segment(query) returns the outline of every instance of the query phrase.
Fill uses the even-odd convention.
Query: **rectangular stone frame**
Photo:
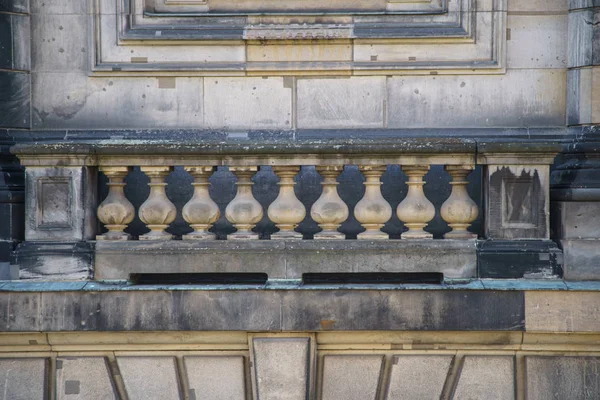
[[[234,10],[210,11],[210,2],[163,0],[95,0],[92,16],[94,48],[91,72],[100,75],[206,75],[210,76],[263,75],[384,75],[409,74],[503,73],[505,66],[505,46],[506,0],[413,1],[409,0],[386,2],[384,10],[356,10],[332,9],[316,12],[297,10],[284,14],[281,10],[239,13]]]

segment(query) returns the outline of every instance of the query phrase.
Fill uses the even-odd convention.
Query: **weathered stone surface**
[[[379,355],[366,356],[354,355],[328,355],[324,357],[323,366],[322,400],[329,400],[345,399],[350,400],[375,400],[378,389],[379,379],[382,368],[383,356]]]
[[[503,278],[516,279],[523,278],[534,279],[563,277],[564,261],[563,253],[554,241],[548,240],[491,240],[478,242],[478,278]]]
[[[440,398],[453,356],[432,355],[420,356],[403,355],[401,356],[394,356],[390,374],[390,380],[386,399],[391,400],[401,398],[414,399],[418,398],[425,399],[435,399]]]
[[[592,102],[593,88],[593,68],[575,68],[567,71],[567,125],[587,124],[592,123],[592,112],[593,106]]]
[[[579,400],[596,398],[600,393],[600,359],[595,357],[526,356],[527,399],[534,400],[557,400],[568,399]]]
[[[102,357],[58,357],[56,361],[56,396],[57,400],[80,400],[93,399],[104,400],[119,399],[113,386],[106,359]]]
[[[204,83],[204,125],[211,128],[242,129],[292,129],[292,93],[291,80],[287,78],[272,77],[267,79],[257,78],[228,78],[205,78]]]
[[[486,167],[487,173],[485,177],[488,193],[486,197],[486,237],[492,239],[549,239],[549,168],[545,165],[522,166],[518,165],[490,165]]]
[[[554,332],[592,332],[600,330],[600,292],[563,292],[531,291],[525,293],[525,304],[526,322],[525,327],[527,331]]]
[[[253,352],[252,357],[254,394],[257,400],[303,400],[310,397],[310,383],[313,367],[310,352],[314,345],[309,337],[291,337],[283,338],[255,337],[252,340]]]
[[[593,54],[599,50],[594,48],[595,34],[596,29],[594,23],[596,14],[592,8],[580,9],[570,12],[568,18],[569,29],[568,30],[568,68],[591,66],[598,56]]]
[[[179,383],[176,368],[176,361],[174,357],[168,357],[122,356],[116,358],[129,400],[160,400],[176,398],[180,398],[179,393]]]
[[[298,79],[297,105],[298,109],[298,128],[334,128],[351,127],[374,128],[384,126],[384,102],[386,86],[384,77],[355,77],[351,78],[319,79]]]
[[[27,280],[51,281],[72,280],[86,280],[92,278],[93,270],[93,245],[87,242],[51,242],[27,241],[19,244],[12,255],[11,262],[19,268],[19,273],[20,279]]]
[[[441,272],[448,278],[458,278],[475,277],[477,266],[475,241],[370,241],[344,241],[326,240],[314,241],[272,240],[239,242],[227,241],[193,242],[179,241],[155,243],[135,242],[100,242],[96,243],[95,268],[95,278],[101,280],[126,280],[134,273],[255,272],[267,273],[270,279],[302,279],[302,273],[323,272]]]
[[[22,13],[29,13],[29,0],[0,0],[0,11],[4,11]]]
[[[568,5],[566,0],[512,0],[508,1],[508,5],[507,10],[510,12],[533,12],[538,13],[550,11],[557,12],[565,12],[569,9],[567,7]]]
[[[409,76],[388,78],[388,128],[442,127],[447,128],[508,126],[512,127],[555,126],[564,125],[565,115],[565,95],[566,87],[565,70],[537,70],[531,69],[513,70],[509,69],[505,75],[473,76]],[[534,100],[530,97],[532,93],[537,93],[540,97]]]
[[[39,331],[41,326],[40,314],[41,308],[41,295],[38,293],[27,292],[27,293],[6,293],[0,293],[0,320],[0,331]]]
[[[490,399],[506,400],[515,398],[514,358],[505,356],[466,356],[464,362],[453,398],[458,400],[465,399]]]
[[[0,115],[0,127],[29,128],[30,122],[30,79],[29,74],[20,72],[4,71],[0,71],[0,109],[4,111]]]
[[[560,240],[560,244],[564,252],[564,276],[566,280],[600,280],[600,236],[596,239],[564,239]]]
[[[554,221],[553,232],[555,237],[563,239],[596,239],[600,238],[600,202],[584,201],[570,202],[566,201],[552,202],[553,212],[553,223]]]
[[[184,363],[187,373],[190,391],[190,398],[198,400],[239,400],[245,398],[245,371],[244,358],[240,356],[189,356],[184,358]]]
[[[567,43],[564,39],[567,35],[567,14],[554,15],[532,16],[510,15],[508,19],[508,29],[510,33],[507,39],[507,63],[509,68],[565,68],[567,64]]]
[[[134,78],[130,79],[97,77],[89,78],[85,72],[33,72],[32,77],[33,84],[32,93],[33,126],[43,128],[73,128],[84,129],[172,127],[203,127],[203,112],[202,99],[203,87],[201,78],[194,77]]]
[[[0,379],[0,393],[3,400],[41,400],[46,398],[45,380],[45,376],[47,365],[46,359],[38,358],[0,358],[0,375],[3,379]]]
[[[295,331],[312,330],[522,330],[524,326],[524,315],[522,307],[523,293],[514,292],[410,291],[351,291],[340,289],[333,292],[308,290],[296,292],[287,292],[282,294],[282,329]],[[476,310],[488,310],[485,314]]]

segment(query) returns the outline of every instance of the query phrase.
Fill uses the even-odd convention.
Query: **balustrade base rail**
[[[266,273],[270,279],[301,279],[304,273],[403,272],[438,272],[449,278],[473,278],[477,276],[476,240],[397,240],[393,241],[331,240],[314,241],[272,240],[268,241],[216,241],[206,242],[174,241],[152,242],[143,241],[97,242],[95,253],[95,280],[128,280],[131,274],[166,273],[233,273],[237,272],[252,273]]]

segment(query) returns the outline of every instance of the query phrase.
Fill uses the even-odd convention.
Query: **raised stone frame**
[[[273,3],[250,0],[235,2],[220,0],[95,0],[92,15],[94,52],[91,71],[97,75],[199,75],[203,76],[272,75],[384,75],[407,74],[501,73],[505,71],[506,0],[375,0],[366,2],[355,0],[337,0],[330,2],[288,0]]]

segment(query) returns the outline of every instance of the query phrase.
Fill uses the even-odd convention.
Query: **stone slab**
[[[507,29],[507,64],[509,68],[565,68],[567,64],[567,43],[564,39],[567,35],[567,13],[555,15],[509,15]]]
[[[4,111],[0,115],[0,127],[25,128],[30,128],[30,93],[31,87],[29,74],[22,72],[0,71],[0,109]]]
[[[323,362],[322,389],[321,399],[326,400],[336,400],[340,399],[353,400],[375,400],[378,392],[380,375],[382,371],[383,361],[383,356],[379,355],[325,355]]]
[[[419,356],[403,355],[401,356],[394,356],[391,368],[389,386],[387,390],[386,400],[392,400],[400,398],[415,399],[440,399],[453,357],[451,356],[435,355]]]
[[[593,72],[592,68],[575,68],[567,71],[567,124],[571,125],[586,124],[592,123],[592,112],[593,106],[592,102],[593,82]]]
[[[267,78],[236,78],[219,77],[215,78],[204,78],[204,123],[207,127],[219,129],[289,129],[293,127],[292,108],[292,88],[290,78],[271,77]]]
[[[490,127],[508,127],[563,126],[565,119],[566,97],[566,71],[550,69],[508,69],[505,75],[449,76],[406,76],[389,78],[387,82],[388,94],[388,128],[412,128],[435,127],[443,128]]]
[[[93,244],[86,242],[47,242],[32,241],[20,243],[12,254],[11,263],[18,266],[20,279],[27,280],[50,281],[75,280],[88,280],[92,277],[93,269]]]
[[[118,396],[113,385],[110,372],[105,358],[101,357],[58,357],[56,360],[56,400],[85,400],[89,399],[106,400],[117,400]]]
[[[466,399],[474,399],[507,400],[515,398],[515,383],[514,358],[505,356],[466,356],[454,394],[453,399],[459,400]]]
[[[600,292],[564,292],[530,291],[525,293],[525,306],[526,322],[525,327],[527,331],[552,332],[591,332],[600,331]]]
[[[282,329],[295,331],[346,330],[524,330],[525,318],[523,307],[523,293],[515,292],[479,291],[400,291],[352,291],[340,289],[332,292],[310,290],[282,293]],[[479,310],[487,310],[484,314]]]
[[[253,380],[254,393],[257,400],[304,400],[311,397],[309,393],[312,369],[310,352],[313,345],[309,337],[270,338],[266,337],[253,337],[252,342],[252,363],[254,375]]]
[[[564,399],[581,400],[594,398],[600,395],[600,358],[596,357],[552,356],[527,356],[525,360],[526,365],[527,399],[532,400],[560,400]]]
[[[384,77],[354,77],[350,78],[318,79],[299,79],[297,83],[297,115],[299,128],[337,128],[350,127],[375,128],[384,126],[384,111],[386,92],[386,81]]]
[[[596,239],[568,239],[560,240],[560,244],[564,252],[564,276],[566,280],[577,281],[600,280],[600,238]]]
[[[461,278],[476,277],[476,240],[446,240],[428,241],[416,240],[364,241],[360,240],[330,241],[292,241],[265,241],[192,241],[176,241],[149,243],[136,241],[122,242],[96,242],[95,278],[99,280],[127,280],[132,273],[143,273],[258,272],[267,273],[270,279],[301,279],[303,273],[326,272],[352,273],[357,272],[442,272],[446,278]]]
[[[600,239],[600,202],[584,201],[570,202],[564,201],[552,202],[554,228],[553,229],[555,237],[563,239]]]
[[[245,399],[246,394],[245,371],[245,364],[243,356],[188,356],[183,358],[189,384],[190,392],[190,399],[201,400],[240,400]]]
[[[32,292],[24,293],[5,292],[0,294],[0,331],[39,331],[41,326],[40,314],[41,308],[41,294]]]
[[[0,361],[0,391],[3,400],[42,400],[46,398],[46,390],[45,386],[46,378],[47,360],[40,358],[23,358],[19,359],[13,358],[2,358]]]
[[[132,357],[134,356],[121,356],[116,358],[129,400],[160,400],[180,398],[179,382],[176,368],[176,361],[174,357],[144,356]]]

